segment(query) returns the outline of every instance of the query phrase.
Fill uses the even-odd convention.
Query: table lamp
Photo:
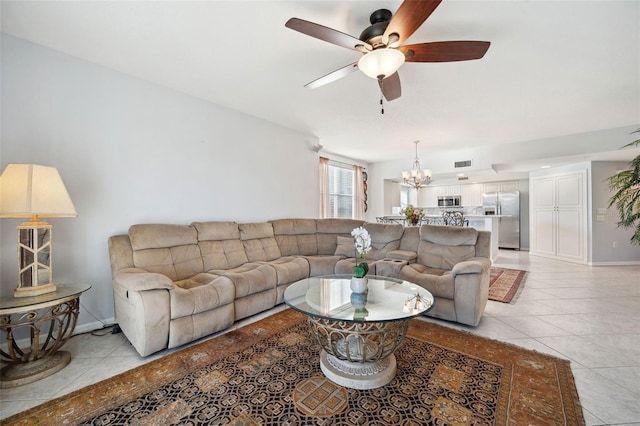
[[[0,218],[31,218],[18,226],[18,286],[14,292],[14,297],[24,297],[35,296],[55,291],[56,287],[52,280],[52,226],[39,218],[76,217],[77,213],[63,182],[56,168],[30,164],[9,164],[0,177]]]

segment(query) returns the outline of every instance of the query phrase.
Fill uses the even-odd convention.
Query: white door
[[[531,251],[543,255],[552,256],[556,256],[556,221],[555,194],[556,178],[539,178],[532,180],[532,208],[533,206],[532,223],[534,229],[530,236]]]
[[[583,177],[580,173],[571,175],[563,176],[557,178],[557,192],[556,196],[557,200],[557,253],[558,257],[566,258],[574,260],[586,260],[584,239],[582,230],[586,228],[583,205],[587,205],[583,197]]]
[[[587,210],[587,197],[585,184],[586,180],[586,171],[532,179],[531,208],[531,253],[571,261],[583,263],[587,263],[587,240],[586,236],[587,228],[586,218]]]

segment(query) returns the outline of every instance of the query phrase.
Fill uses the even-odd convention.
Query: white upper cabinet
[[[470,184],[468,185],[461,185],[461,202],[464,207],[468,206],[473,207],[482,205],[483,184]]]
[[[518,181],[505,181],[501,182],[484,183],[484,192],[498,192],[515,191],[519,191],[519,185]]]
[[[514,191],[518,191],[518,181],[506,181],[493,183],[479,184],[445,185],[437,186],[427,186],[421,189],[420,188],[418,205],[425,207],[438,207],[437,200],[438,196],[461,196],[461,200],[462,206],[469,207],[476,207],[482,205],[482,194],[485,192]]]
[[[420,205],[427,207],[437,207],[437,196],[436,189],[437,187],[432,187],[428,186],[420,190]]]

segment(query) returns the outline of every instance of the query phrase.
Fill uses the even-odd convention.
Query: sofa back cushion
[[[368,231],[371,237],[371,245],[372,247],[367,256],[367,260],[380,260],[386,257],[388,252],[390,251],[399,249],[402,236],[404,230],[402,225],[396,224],[392,224],[372,223],[368,222],[364,224],[364,228]]]
[[[344,256],[349,258],[353,258],[357,257],[357,254],[355,246],[355,239],[351,236],[347,237],[338,235],[336,238],[337,242],[336,249],[334,253],[336,255]]]
[[[353,229],[363,225],[365,221],[349,219],[316,219],[317,234],[318,254],[321,255],[334,255],[337,247],[337,236],[339,235],[349,237]]]
[[[216,270],[223,270],[232,269],[248,262],[244,247],[240,238],[240,233],[238,224],[234,222],[221,222],[194,222],[193,225],[197,232],[198,242],[202,255],[205,271]]]
[[[240,233],[240,238],[243,244],[247,257],[250,262],[263,261],[271,261],[281,257],[281,253],[275,238],[272,224],[269,221],[264,223],[245,223],[239,225]]]
[[[309,256],[318,254],[318,247],[316,233],[317,231],[315,219],[279,219],[271,222],[276,240],[282,256],[302,255]]]
[[[205,271],[200,250],[197,243],[197,233],[193,226],[168,224],[145,224],[143,225],[132,225],[129,229],[129,237],[133,251],[133,262],[135,267],[144,269],[150,272],[160,273],[175,281],[190,277]]]
[[[428,267],[451,270],[455,264],[469,259],[476,256],[476,250],[475,246],[478,238],[478,231],[472,228],[449,226],[422,225],[419,232],[420,236],[420,240],[418,248],[418,262]]]
[[[420,239],[420,226],[405,226],[404,229],[400,244],[399,250],[408,251],[412,251],[417,253]]]

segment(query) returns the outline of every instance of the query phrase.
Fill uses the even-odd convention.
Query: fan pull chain
[[[383,97],[382,89],[381,91],[380,99],[381,115],[384,115]]]

